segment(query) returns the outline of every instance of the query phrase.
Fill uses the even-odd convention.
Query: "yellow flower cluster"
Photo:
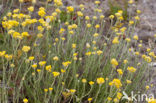
[[[122,83],[121,82],[119,79],[113,79],[113,81],[109,83],[110,86],[114,85],[115,87],[119,89],[120,88],[122,87]]]
[[[156,99],[150,99],[149,98],[148,103],[156,103]]]
[[[118,37],[115,37],[112,42],[114,44],[118,44],[119,42]]]
[[[69,6],[66,8],[68,13],[70,13],[74,11],[74,8],[71,6]]]
[[[28,99],[26,98],[24,99],[23,100],[24,103],[28,103]]]
[[[124,18],[124,11],[120,10],[109,16],[110,21],[112,24],[109,31],[110,35],[108,37],[102,34],[104,30],[103,29],[105,22],[105,17],[103,14],[103,10],[99,7],[100,1],[98,0],[95,1],[96,7],[94,11],[96,15],[90,16],[85,14],[86,5],[80,4],[78,10],[71,6],[67,6],[65,10],[62,10],[63,3],[62,0],[46,0],[46,7],[40,7],[37,13],[40,18],[35,18],[31,16],[36,11],[34,7],[36,0],[31,0],[34,5],[27,8],[29,14],[23,14],[21,9],[16,9],[12,12],[8,12],[6,16],[3,17],[2,25],[8,35],[4,35],[5,39],[3,44],[7,44],[8,40],[10,47],[9,51],[0,51],[0,60],[5,63],[1,64],[4,69],[9,67],[13,72],[17,72],[8,79],[9,74],[2,76],[7,80],[12,82],[14,75],[18,77],[23,77],[21,81],[16,80],[17,84],[20,82],[22,88],[26,93],[23,97],[27,97],[29,98],[27,94],[30,92],[36,97],[38,102],[55,102],[63,100],[72,100],[72,102],[83,102],[86,98],[89,103],[93,102],[97,103],[102,101],[102,97],[106,103],[107,102],[111,103],[113,102],[117,103],[121,101],[122,94],[122,90],[131,88],[126,85],[135,85],[134,78],[129,78],[129,75],[133,75],[137,70],[142,73],[140,65],[146,62],[149,63],[156,58],[155,54],[151,48],[147,48],[146,55],[140,52],[141,47],[143,47],[143,43],[137,35],[131,36],[131,30],[140,19],[139,15],[141,11],[137,9],[135,17],[129,19],[125,27]],[[135,58],[144,59],[143,63],[136,62],[134,65],[130,66],[132,57],[130,53],[134,50]],[[130,48],[132,38],[140,49],[134,48]],[[52,1],[54,4],[54,10],[49,14],[48,9]],[[31,91],[22,84],[30,84],[30,87],[37,87],[43,89],[31,89]],[[26,103],[34,101],[30,95],[31,101],[26,98],[22,101]],[[36,93],[44,93],[44,98],[40,98]],[[129,5],[135,2],[133,0],[129,0]],[[145,89],[150,89],[151,85],[147,85]],[[62,93],[63,98],[57,97]],[[19,0],[20,4],[26,0]],[[54,95],[54,100],[49,98]],[[101,86],[106,84],[106,88]],[[95,91],[97,87],[100,91]],[[113,23],[115,19],[117,23]],[[148,103],[156,103],[151,101]],[[109,92],[105,89],[111,90]],[[107,95],[108,93],[108,97],[104,97]],[[135,67],[140,69],[133,68]],[[142,56],[142,58],[138,57]]]
[[[53,76],[56,77],[60,75],[60,73],[58,72],[52,72]]]
[[[23,46],[22,51],[27,52],[30,50],[30,46]]]
[[[38,15],[42,17],[44,17],[46,13],[44,8],[42,6],[40,9],[39,7]]]
[[[118,63],[116,59],[114,57],[111,61],[112,66],[114,67],[118,66]]]
[[[132,67],[128,67],[127,70],[133,73],[136,71],[136,68]]]
[[[62,63],[64,67],[66,67],[70,64],[72,63],[69,61],[67,61]]]
[[[97,83],[99,84],[103,84],[105,82],[104,78],[100,77],[101,78],[97,78]]]
[[[63,5],[62,0],[54,0],[55,5],[58,6],[62,6]]]

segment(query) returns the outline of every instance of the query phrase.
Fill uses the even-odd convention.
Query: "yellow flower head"
[[[75,49],[76,48],[76,44],[72,44],[72,48]]]
[[[23,0],[19,0],[20,3],[23,3],[25,1]]]
[[[96,0],[98,1],[93,2],[96,4],[100,4],[100,1]]]
[[[77,27],[76,23],[75,25],[74,23],[72,26],[73,29],[76,29]]]
[[[134,34],[133,39],[138,40],[138,36],[136,34],[135,36]]]
[[[117,86],[115,87],[119,89],[121,86],[122,88],[122,84],[120,80],[118,79],[113,79],[113,81],[109,83],[110,87],[112,85]]]
[[[63,5],[62,0],[54,0],[55,5],[58,6],[62,6]]]
[[[24,99],[23,100],[24,103],[28,103],[28,99],[26,98]]]
[[[57,38],[55,38],[55,41],[58,42],[60,40]]]
[[[126,80],[127,84],[131,84],[133,82],[130,80]]]
[[[32,0],[32,4],[35,4],[36,2],[36,0]]]
[[[100,35],[97,33],[96,33],[92,36],[97,37]]]
[[[129,63],[127,62],[129,61],[125,59],[123,62],[125,64]]]
[[[58,72],[52,72],[53,76],[56,77],[60,75],[60,73]]]
[[[64,41],[67,39],[64,37],[62,37],[61,40]]]
[[[117,71],[119,75],[123,75],[123,73],[122,69],[117,69]]]
[[[89,16],[85,16],[85,19],[88,20],[91,18]]]
[[[84,5],[82,4],[78,5],[81,7],[79,8],[84,8]]]
[[[122,14],[117,12],[116,14],[115,12],[115,15],[117,18],[122,16]]]
[[[122,96],[122,93],[118,92],[117,95],[118,100],[120,100]]]
[[[149,63],[153,60],[151,58],[150,56],[145,56],[144,60]]]
[[[135,55],[139,55],[139,52],[135,52]]]
[[[86,83],[88,81],[86,79],[82,79],[82,83]]]
[[[116,99],[115,97],[113,101],[115,102],[113,103],[115,103],[119,102],[118,101],[117,97]]]
[[[40,66],[44,66],[46,63],[46,61],[40,61],[39,64]]]
[[[74,89],[70,89],[71,94],[72,93],[75,93],[77,91]]]
[[[71,30],[70,29],[69,34],[74,34],[74,32],[75,31]]]
[[[46,70],[50,72],[51,72],[52,67],[50,66],[52,65],[48,65],[47,67],[46,65]]]
[[[90,81],[89,84],[92,85],[95,83],[92,81]]]
[[[66,8],[68,13],[75,11],[73,10],[75,9],[71,6],[69,6]]]
[[[99,50],[95,53],[97,53],[99,55],[103,53],[103,51]]]
[[[52,91],[54,89],[50,87],[49,90],[50,91]]]
[[[151,52],[150,51],[149,56],[155,57],[155,53],[153,52]]]
[[[118,63],[116,59],[114,57],[111,61],[112,66],[114,67],[118,66]]]
[[[32,56],[30,57],[29,58],[30,61],[34,60],[34,57]]]
[[[61,68],[61,72],[64,73],[67,71],[63,69],[62,70]]]
[[[133,25],[134,23],[134,21],[129,21],[129,25]]]
[[[44,92],[48,92],[48,89],[44,89]]]
[[[133,73],[136,71],[136,68],[132,67],[128,67],[127,70]]]
[[[22,38],[22,37],[20,33],[16,32],[13,33],[13,38],[23,39]]]
[[[142,47],[142,44],[137,45],[140,47]]]
[[[37,35],[38,38],[42,38],[43,36],[44,35],[40,33],[38,34]]]
[[[42,17],[44,17],[46,13],[44,8],[40,8],[39,12],[38,10],[38,15]]]
[[[16,66],[13,64],[11,64],[10,67],[13,68]]]
[[[8,34],[12,35],[15,31],[16,30],[12,30],[12,29],[8,31]]]
[[[140,20],[140,17],[139,16],[135,16],[135,20]]]
[[[130,4],[134,3],[134,0],[129,0],[128,3]]]
[[[120,30],[122,33],[126,31],[127,28],[126,27],[122,27]]]
[[[74,60],[77,60],[77,57],[74,57]]]
[[[83,15],[84,14],[80,11],[78,11],[77,14],[79,17],[82,17]]]
[[[11,60],[13,56],[14,55],[10,55],[6,54],[5,57],[7,60]]]
[[[59,32],[59,34],[61,34],[65,32],[65,29],[63,28],[61,28]]]
[[[70,64],[72,63],[69,61],[67,61],[62,63],[64,67],[66,67]]]
[[[86,25],[88,29],[89,28],[91,27],[91,24],[88,24]]]
[[[93,19],[96,20],[98,18],[95,16],[93,16]]]
[[[56,56],[54,57],[53,58],[54,61],[58,61],[60,59]]]
[[[150,99],[149,98],[148,103],[156,103],[156,99]]]
[[[97,83],[99,84],[103,84],[105,82],[104,78],[100,77],[101,78],[97,78]]]
[[[35,69],[36,67],[37,69],[37,64],[34,64],[30,66]]]
[[[114,44],[118,44],[119,42],[118,37],[115,37],[112,42]]]
[[[100,15],[100,19],[103,19],[105,16],[104,15]]]
[[[30,50],[30,46],[23,46],[22,51],[24,52],[28,52]]]
[[[101,25],[97,24],[96,23],[95,28],[100,28],[100,26]]]
[[[89,43],[86,43],[86,47],[89,48],[91,47]]]
[[[110,15],[109,17],[110,19],[114,19],[114,15]]]
[[[31,7],[28,7],[28,11],[33,12],[34,11],[34,7],[33,6],[29,6]]]
[[[61,10],[58,8],[54,10],[58,13],[61,13]]]
[[[107,100],[110,101],[113,99],[111,97],[107,97]]]
[[[106,78],[106,82],[108,80],[107,76]]]
[[[142,12],[139,10],[135,11],[139,14]]]
[[[89,103],[91,100],[92,102],[92,98],[88,98]]]
[[[147,84],[146,89],[148,90],[150,88]]]
[[[90,52],[86,52],[85,55],[89,56],[93,53]]]
[[[24,37],[28,37],[29,36],[28,32],[23,32],[21,35]]]
[[[37,69],[38,74],[40,72],[42,71],[39,69]]]
[[[0,57],[3,57],[5,55],[6,51],[0,51]]]
[[[96,41],[92,41],[93,44],[96,44]]]
[[[38,26],[38,28],[37,29],[41,32],[43,32],[44,28],[42,26]]]
[[[78,54],[79,53],[74,53],[73,56],[77,56]]]
[[[7,15],[9,17],[13,14],[10,12],[8,12]]]
[[[150,47],[149,49],[148,47],[146,51],[148,52],[151,51]]]

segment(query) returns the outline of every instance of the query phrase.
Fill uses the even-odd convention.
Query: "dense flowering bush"
[[[152,62],[156,57],[153,51],[153,47],[149,48],[144,54],[139,51],[142,46],[142,41],[139,41],[138,36],[133,34],[136,24],[140,21],[139,14],[141,13],[140,9],[136,11],[135,17],[129,17],[129,21],[128,23],[124,21],[123,10],[120,10],[116,13],[108,17],[112,25],[108,26],[105,17],[102,13],[103,9],[97,8],[101,1],[95,1],[96,8],[93,17],[84,13],[85,7],[82,3],[77,11],[73,6],[67,6],[65,10],[61,7],[63,6],[62,0],[54,0],[55,11],[47,15],[48,3],[52,0],[48,0],[46,7],[40,7],[38,11],[38,17],[33,17],[34,7],[36,1],[32,0],[34,5],[27,8],[28,12],[27,14],[22,13],[22,9],[15,9],[11,12],[9,12],[3,18],[2,24],[5,29],[3,42],[0,54],[0,66],[2,70],[2,75],[0,74],[1,83],[3,83],[2,89],[0,93],[2,93],[0,100],[3,103],[8,103],[8,101],[12,101],[14,103],[71,103],[91,102],[96,103],[112,103],[125,102],[128,100],[121,100],[123,91],[130,95],[131,90],[132,91],[148,90],[153,85],[145,86],[146,80],[149,75],[151,67],[148,64]],[[66,12],[63,16],[65,21],[61,20],[61,12]],[[109,28],[105,34],[104,29],[105,25],[109,27]],[[129,6],[133,5],[133,0],[129,0]],[[18,0],[21,4],[25,1],[22,0]],[[131,47],[134,42],[135,46]],[[150,101],[148,103],[156,103]]]

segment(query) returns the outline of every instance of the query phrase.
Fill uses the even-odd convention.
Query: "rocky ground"
[[[138,10],[139,8],[142,12],[141,17],[141,21],[139,27],[137,28],[138,30],[137,32],[141,39],[148,40],[148,39],[152,39],[154,34],[156,34],[156,1],[154,0],[138,0]],[[151,84],[153,84],[153,87],[147,92],[151,93],[156,94],[156,74],[154,71],[154,75],[152,79]],[[156,49],[156,48],[154,48],[155,50],[154,50],[156,54]],[[152,68],[155,69],[156,69],[156,67]]]
[[[156,1],[154,0],[135,0],[137,1],[137,5],[134,6],[135,9],[138,9],[142,11],[141,16],[141,20],[140,25],[137,26],[136,31],[135,33],[139,35],[140,38],[146,41],[149,39],[152,39],[154,34],[156,33]],[[92,4],[94,3],[93,1],[95,0],[64,0],[64,3],[67,5],[71,5],[77,7],[78,7],[79,4],[85,4],[86,8],[89,8],[86,12],[91,15],[94,7],[96,5]],[[108,14],[107,13],[109,10],[108,1],[110,0],[100,0],[101,2],[100,7],[104,9],[104,14]],[[113,1],[118,1],[121,6],[124,4],[120,1],[124,1],[122,0],[115,0]]]

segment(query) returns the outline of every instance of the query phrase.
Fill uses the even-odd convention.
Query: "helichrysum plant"
[[[139,10],[135,13],[135,17],[130,17],[126,27],[125,25],[117,26],[123,23],[124,19],[122,10],[118,10],[114,15],[110,15],[108,18],[111,22],[110,26],[105,22],[105,17],[102,13],[103,9],[99,8],[100,1],[95,1],[96,8],[94,8],[94,15],[92,16],[85,14],[85,5],[81,4],[78,10],[71,6],[63,8],[62,0],[53,0],[55,10],[50,14],[46,14],[49,6],[48,3],[52,0],[47,0],[46,7],[40,7],[37,12],[38,18],[33,17],[32,15],[35,11],[34,6],[37,1],[32,0],[33,5],[27,8],[28,13],[22,13],[22,6],[7,13],[7,15],[3,17],[2,25],[5,30],[3,42],[0,49],[0,89],[0,101],[3,103],[13,102],[11,103],[81,103],[85,102],[92,103],[123,103],[129,101],[121,99],[123,95],[123,91],[127,93],[130,96],[131,91],[139,91],[143,92],[151,87],[151,85],[148,86],[144,85],[150,82],[148,77],[151,76],[150,72],[151,66],[149,65],[156,57],[153,51],[153,47],[147,49],[146,53],[141,53],[142,42],[139,40],[137,35],[133,35],[136,25],[140,19],[139,14],[142,12]],[[105,35],[103,27],[109,26],[108,32]],[[65,12],[65,19],[61,21],[61,12]],[[130,0],[128,4],[130,8],[134,1]],[[21,6],[24,0],[19,0]],[[149,101],[149,103],[154,103],[156,102]],[[135,43],[134,47],[131,46]]]

